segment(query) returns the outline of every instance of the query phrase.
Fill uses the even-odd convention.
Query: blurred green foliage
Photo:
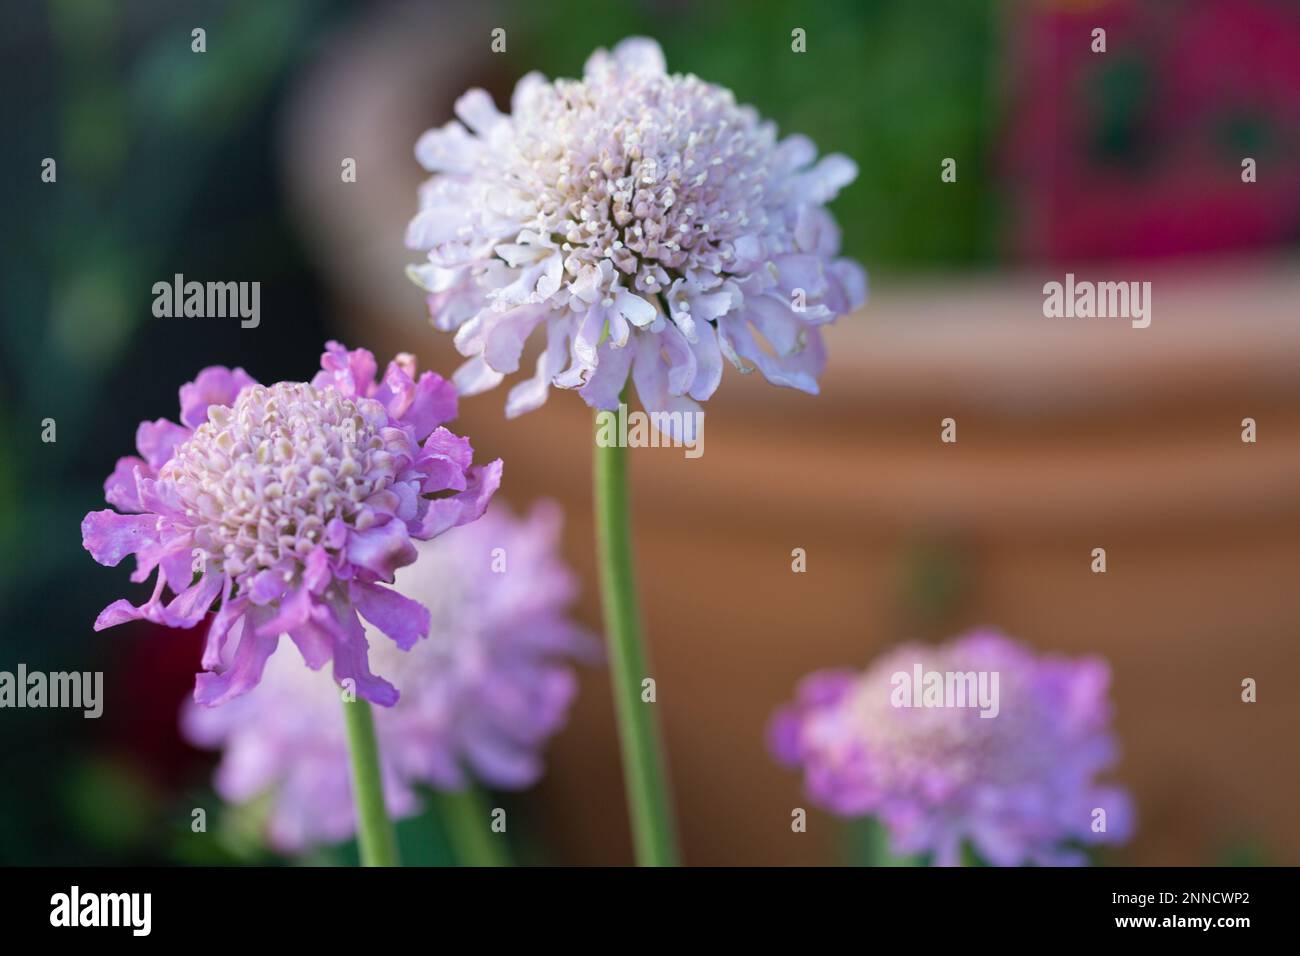
[[[6,224],[0,235],[0,422],[10,439],[0,464],[0,668],[23,662],[38,670],[112,670],[120,661],[121,637],[92,634],[89,622],[126,579],[89,575],[78,527],[86,510],[103,507],[101,485],[117,456],[129,452],[137,422],[174,413],[179,368],[190,374],[217,356],[233,365],[253,350],[270,357],[298,346],[286,336],[239,337],[214,327],[201,341],[189,328],[150,323],[150,284],[177,269],[201,269],[287,280],[278,295],[293,302],[281,327],[321,342],[309,277],[274,192],[271,103],[318,33],[331,27],[341,5],[330,0],[122,3],[111,0],[52,0],[7,10],[0,58],[19,80],[6,83],[7,153],[21,160],[22,168],[0,179]],[[150,776],[107,752],[111,720],[85,721],[59,711],[36,714],[6,712],[0,735],[0,863],[157,862],[168,859],[168,799]],[[210,33],[208,53],[193,54],[190,30],[199,23]],[[56,182],[40,180],[43,156],[57,160]],[[42,441],[47,419],[56,422],[56,442]]]

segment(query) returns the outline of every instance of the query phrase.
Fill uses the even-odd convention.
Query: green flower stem
[[[362,866],[400,866],[393,826],[387,814],[384,796],[379,752],[370,702],[362,699],[343,702],[350,760],[354,800],[357,816],[357,834]]]
[[[637,863],[644,866],[674,866],[678,864],[675,830],[660,737],[653,704],[641,701],[642,680],[648,676],[640,629],[630,535],[626,449],[613,444],[606,448],[596,441],[594,469],[594,500],[601,588],[611,676],[622,755],[625,784]]]
[[[491,828],[491,814],[479,788],[470,785],[460,792],[434,791],[438,817],[459,865],[475,867],[511,867],[512,862],[505,834],[493,832]]]

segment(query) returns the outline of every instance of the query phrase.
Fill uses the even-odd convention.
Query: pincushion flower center
[[[864,741],[878,761],[887,762],[896,774],[922,773],[937,765],[954,781],[988,780],[1002,782],[1035,778],[1053,767],[1051,721],[1039,711],[1037,698],[1005,667],[1000,671],[1006,705],[994,720],[981,719],[976,709],[941,705],[898,708],[891,704],[889,675],[899,670],[891,661],[866,679],[849,701],[848,718],[851,735]],[[979,662],[959,660],[939,662],[942,673],[976,673]]]
[[[234,576],[278,565],[285,558],[301,560],[326,539],[327,526],[337,518],[350,527],[361,528],[366,518],[365,500],[392,482],[392,457],[378,428],[387,420],[383,406],[371,399],[346,397],[333,388],[284,381],[269,387],[259,385],[243,390],[232,407],[213,405],[208,408],[208,421],[200,425],[160,471],[160,478],[173,485],[194,528],[194,542],[215,566]]]
[[[768,180],[774,134],[738,106],[729,92],[689,76],[660,76],[641,80],[613,111],[583,83],[560,82],[519,144],[533,181],[520,190],[523,197],[535,196],[538,232],[566,253],[565,269],[573,277],[604,259],[633,280],[634,288],[644,293],[660,293],[690,268],[718,274],[734,255],[728,244],[740,236],[768,231]]]

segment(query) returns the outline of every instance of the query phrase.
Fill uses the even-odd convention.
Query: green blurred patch
[[[73,765],[66,784],[62,789],[68,820],[86,842],[101,850],[112,851],[127,850],[153,839],[152,831],[159,808],[158,796],[148,781],[130,766],[105,757],[92,757]]]
[[[870,816],[846,822],[844,826],[846,837],[844,847],[846,861],[852,866],[877,867],[910,867],[926,865],[925,857],[918,855],[897,855],[891,850],[888,832],[880,822]]]

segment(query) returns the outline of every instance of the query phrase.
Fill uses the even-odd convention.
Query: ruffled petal
[[[125,556],[136,553],[147,547],[156,546],[160,541],[157,514],[137,514],[123,515],[109,509],[88,513],[82,523],[83,546],[99,564],[115,567]]]
[[[180,593],[164,608],[162,622],[170,627],[185,629],[195,626],[206,615],[222,589],[226,575],[213,571],[209,571],[190,587]]]
[[[430,624],[430,613],[425,606],[391,589],[372,584],[354,583],[351,589],[351,597],[360,615],[389,637],[403,650],[408,650],[420,639],[428,635]]]
[[[311,381],[315,387],[332,386],[346,397],[369,397],[376,389],[375,380],[377,365],[373,353],[365,349],[348,350],[338,342],[332,340],[326,343],[326,350],[321,357],[321,369]]]
[[[499,488],[503,467],[502,461],[498,459],[485,466],[469,469],[466,489],[457,495],[431,500],[417,532],[413,532],[414,536],[421,539],[432,538],[450,529],[476,520],[483,515],[492,497]]]
[[[635,327],[642,328],[652,323],[660,313],[654,304],[643,297],[619,288],[614,297],[613,309],[629,323]]]
[[[567,330],[553,321],[547,328],[547,346],[538,357],[534,376],[512,387],[508,395],[505,412],[507,418],[514,418],[540,407],[545,403],[553,380],[563,369],[568,355],[567,347],[568,343]]]
[[[723,370],[723,358],[719,347],[717,330],[711,325],[703,328],[693,346],[697,369],[693,383],[689,391],[690,397],[699,401],[704,401],[711,397],[721,382]]]
[[[417,440],[422,440],[440,425],[457,417],[458,409],[458,398],[455,386],[435,373],[425,371],[417,381],[408,406],[398,418],[411,427]]]
[[[384,707],[392,707],[398,700],[398,691],[393,685],[370,672],[368,661],[368,645],[364,630],[355,612],[349,608],[333,611],[327,606],[319,606],[313,617],[314,624],[328,632],[332,638],[333,650],[333,673],[336,681],[341,685],[346,681],[351,681],[358,696]]]
[[[420,490],[425,494],[433,494],[450,490],[463,491],[466,486],[465,474],[472,462],[473,452],[469,440],[440,427],[430,435],[415,462],[426,476]]]
[[[176,447],[189,439],[192,434],[192,430],[164,419],[159,419],[152,422],[142,422],[137,429],[136,442],[138,451],[148,464],[151,470],[155,472],[171,459]]]
[[[301,626],[309,620],[315,603],[309,588],[300,586],[281,601],[266,619],[258,624],[257,629],[260,636],[276,636],[288,633]]]
[[[620,348],[614,348],[607,342],[598,349],[598,362],[586,384],[578,392],[589,406],[603,410],[616,410],[620,403],[620,396],[626,384],[636,351],[635,345],[631,342]]]
[[[822,258],[816,255],[795,253],[777,257],[773,261],[778,277],[778,287],[787,297],[798,288],[804,292],[808,301],[817,301],[826,291],[827,282]]]
[[[333,649],[328,633],[309,621],[288,632],[290,638],[298,649],[306,665],[313,670],[318,670],[332,659]]]
[[[496,107],[488,93],[480,88],[474,88],[461,95],[454,104],[454,111],[458,118],[477,135],[481,137],[490,135],[493,129],[505,119]]]
[[[415,147],[416,159],[427,171],[466,174],[472,171],[481,147],[478,140],[468,132],[462,124],[453,120],[438,129],[427,130],[418,140]]]
[[[401,520],[394,519],[363,531],[350,533],[345,554],[349,563],[366,569],[374,574],[381,580],[391,582],[396,569],[416,561],[417,554],[405,524]]]
[[[240,629],[245,626],[244,616],[246,603],[244,600],[232,601],[230,597],[233,583],[227,578],[223,585],[221,600],[221,606],[209,626],[200,666],[205,670],[212,670],[222,662],[227,638],[233,633],[237,636]]]
[[[769,355],[755,340],[742,315],[728,315],[719,321],[720,344],[735,355],[757,367],[768,381],[774,384],[789,387],[815,395],[819,393],[818,378],[825,367],[826,355],[820,331],[815,328],[805,330],[802,349],[791,355]]]
[[[161,606],[161,597],[164,584],[161,576],[156,580],[154,590],[149,600],[139,607],[133,605],[125,599],[119,599],[102,610],[94,623],[93,628],[96,632],[131,621],[143,619],[155,619]]]
[[[641,339],[633,371],[633,379],[641,402],[656,424],[665,424],[669,437],[678,442],[690,442],[698,439],[696,414],[700,412],[700,406],[691,398],[672,392],[672,377],[658,350],[658,343],[651,337]]]
[[[611,52],[600,48],[590,56],[584,66],[584,76],[588,81],[601,82],[611,73],[626,73],[650,76],[665,74],[667,68],[666,61],[661,47],[655,40],[643,37],[629,37],[619,42]]]
[[[738,318],[748,321],[763,337],[778,356],[788,356],[797,353],[802,346],[802,339],[806,329],[800,313],[796,313],[786,301],[772,296],[763,295],[748,298]]]
[[[812,169],[801,175],[795,177],[792,183],[792,193],[803,201],[808,203],[823,204],[834,199],[842,188],[855,180],[858,173],[857,165],[849,158],[841,154],[832,154],[822,158]]]
[[[136,473],[138,469],[151,476],[151,469],[143,459],[133,456],[119,458],[113,472],[105,482],[104,487],[105,498],[108,503],[123,512],[137,513],[145,510],[139,496]]]
[[[848,259],[837,259],[830,266],[831,289],[827,297],[827,304],[832,310],[843,313],[859,309],[867,300],[869,286],[867,272],[857,263]]]
[[[667,327],[659,336],[659,344],[667,372],[667,388],[670,395],[679,396],[688,392],[693,385],[697,372],[697,363],[695,353],[683,333],[675,327]]]
[[[481,355],[475,355],[458,367],[453,376],[453,383],[460,394],[466,396],[476,395],[496,387],[504,378],[504,374],[488,366]]]
[[[467,221],[466,209],[453,205],[444,205],[424,208],[419,211],[408,224],[405,236],[405,245],[411,249],[432,249],[457,238]]]
[[[246,693],[258,684],[267,660],[275,650],[279,641],[279,634],[265,636],[260,629],[244,626],[238,636],[238,644],[229,665],[220,671],[208,671],[197,675],[194,699],[200,705],[214,707]]]
[[[185,629],[192,627],[204,617],[222,589],[224,575],[210,572],[193,585],[180,593],[167,605],[161,601],[164,578],[160,575],[155,584],[155,589],[149,601],[137,608],[125,600],[118,600],[103,610],[95,622],[94,630],[98,631],[132,620],[147,620],[169,627]]]
[[[196,572],[194,555],[191,549],[192,543],[192,536],[188,534],[176,541],[170,552],[162,556],[158,563],[167,584],[174,592],[179,593],[190,585]]]
[[[481,338],[481,354],[487,365],[498,373],[509,374],[517,371],[522,353],[528,338],[545,317],[545,311],[534,306],[522,306],[506,312],[489,314],[483,321],[483,332]],[[462,333],[471,326],[467,324],[457,336],[457,345],[464,354],[469,354],[462,345]]]
[[[208,405],[232,406],[238,394],[245,388],[258,383],[241,368],[230,369],[222,366],[212,366],[202,370],[194,380],[182,386],[179,394],[182,423],[192,429],[197,427],[207,420]]]

